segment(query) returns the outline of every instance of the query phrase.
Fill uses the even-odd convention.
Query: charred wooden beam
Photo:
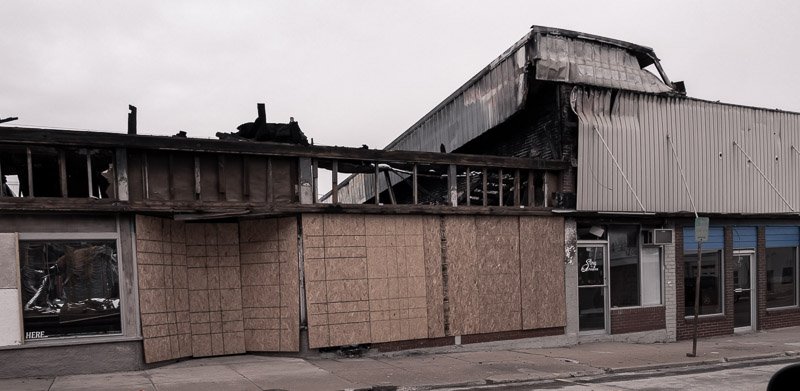
[[[59,180],[61,196],[65,198],[68,197],[68,185],[66,165],[66,153],[64,150],[60,150],[58,154]]]
[[[128,167],[127,158],[127,149],[117,148],[115,151],[115,173],[117,190],[116,195],[118,200],[124,201],[128,201],[129,197]]]
[[[418,168],[417,164],[414,164],[412,170],[412,183],[413,203],[414,205],[418,204]]]
[[[387,186],[387,188],[390,199],[391,204],[393,205],[397,204],[394,191],[391,182],[389,171],[384,171],[384,176]]]
[[[201,193],[202,189],[200,159],[199,155],[195,155],[194,158],[194,200],[201,200]]]
[[[521,200],[520,202],[521,196],[520,189],[521,181],[520,174],[520,170],[516,169],[514,173],[514,206],[520,206],[521,204]]]
[[[34,193],[33,176],[33,170],[32,153],[30,148],[26,148],[27,167],[28,179],[28,197],[35,197]]]
[[[333,204],[338,204],[338,160],[332,161],[331,176],[331,183],[332,187],[331,192],[331,199]]]
[[[129,148],[168,151],[182,151],[296,157],[327,159],[375,161],[398,161],[425,164],[450,164],[493,167],[545,170],[557,170],[568,169],[571,165],[569,161],[478,155],[471,155],[447,153],[375,150],[356,148],[313,146],[298,146],[287,144],[264,142],[247,142],[140,135],[131,135],[100,132],[84,132],[28,128],[0,127],[0,139],[5,143],[15,144],[71,146],[97,148],[114,148],[124,145]]]
[[[485,207],[489,206],[488,205],[488,170],[486,167],[482,168],[482,205]]]

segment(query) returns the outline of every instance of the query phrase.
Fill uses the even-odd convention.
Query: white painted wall
[[[18,289],[0,289],[0,311],[3,315],[0,318],[0,346],[20,345],[22,340],[21,304]]]
[[[19,274],[19,264],[18,235],[15,233],[0,233],[0,315],[0,346],[17,345],[21,344],[22,336],[21,303],[19,292],[20,281]]]

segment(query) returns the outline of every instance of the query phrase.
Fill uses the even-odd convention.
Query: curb
[[[786,351],[784,352],[746,356],[726,357],[719,359],[690,362],[679,362],[619,368],[598,368],[604,373],[598,374],[575,373],[555,374],[548,376],[531,377],[527,379],[497,380],[486,379],[482,381],[421,386],[395,386],[359,389],[360,391],[375,390],[396,390],[413,391],[436,390],[489,389],[510,386],[543,386],[566,383],[590,384],[610,382],[620,380],[636,380],[656,376],[690,374],[754,366],[798,362],[799,351]]]

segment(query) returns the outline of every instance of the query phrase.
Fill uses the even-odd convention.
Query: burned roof
[[[659,63],[658,58],[651,48],[614,39],[568,30],[538,26],[533,26],[528,33],[388,145],[385,149],[428,151],[432,152],[439,151],[443,145],[447,151],[455,150],[486,131],[508,119],[512,115],[523,109],[531,86],[539,82],[550,82],[601,87],[656,94],[676,94],[681,92],[669,80]],[[655,66],[658,76],[645,69],[651,65]]]

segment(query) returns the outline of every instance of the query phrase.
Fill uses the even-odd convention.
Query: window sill
[[[771,313],[790,312],[795,312],[800,311],[800,307],[796,305],[792,306],[788,306],[769,308],[766,309],[767,313]]]
[[[612,312],[613,311],[618,310],[629,310],[638,309],[659,308],[663,308],[666,306],[663,304],[652,304],[648,305],[633,306],[617,307],[611,307]]]
[[[120,335],[114,335],[110,336],[97,336],[75,337],[67,337],[49,340],[27,341],[22,344],[18,345],[0,346],[0,351],[5,350],[10,350],[36,348],[63,346],[85,345],[92,344],[113,343],[118,342],[141,341],[143,337],[135,337]]]
[[[722,313],[716,313],[714,314],[703,314],[698,316],[698,320],[701,321],[720,320],[724,320],[726,316]],[[684,320],[687,321],[693,321],[694,319],[694,315],[690,315],[688,316],[684,316]]]

